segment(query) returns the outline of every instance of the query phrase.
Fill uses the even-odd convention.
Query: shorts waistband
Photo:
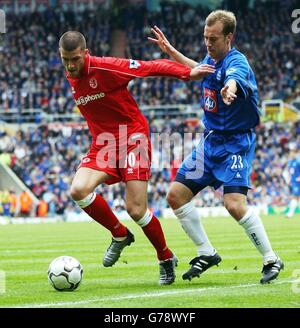
[[[243,133],[248,133],[252,131],[251,129],[246,129],[248,130],[232,130],[228,131],[218,130],[208,130],[208,132],[213,133],[219,134],[222,135],[231,135]]]

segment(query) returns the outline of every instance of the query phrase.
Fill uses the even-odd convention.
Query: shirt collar
[[[209,56],[210,61],[215,65],[218,65],[216,66],[221,65],[222,62],[223,64],[224,59],[230,54],[237,49],[234,47],[232,47],[221,60],[220,60],[215,64],[215,60],[211,57]]]

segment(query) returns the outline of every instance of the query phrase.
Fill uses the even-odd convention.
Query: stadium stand
[[[7,23],[7,36],[4,40],[0,52],[2,69],[0,73],[0,108],[5,111],[14,110],[18,113],[30,109],[41,109],[47,114],[74,113],[74,102],[62,69],[57,48],[59,36],[68,29],[77,29],[85,33],[91,54],[110,55],[111,20],[106,10],[86,10],[80,13],[50,8],[43,12],[16,14],[8,14]],[[262,99],[295,99],[300,91],[300,50],[298,38],[290,32],[290,18],[285,10],[288,3],[292,8],[294,1],[282,2],[283,8],[269,7],[267,3],[262,3],[247,11],[247,14],[237,12],[239,28],[236,37],[236,46],[246,54],[255,70]],[[201,41],[205,15],[208,10],[201,7],[194,8],[182,3],[162,2],[160,13],[149,13],[143,5],[130,7],[130,14],[126,15],[127,38],[126,57],[145,60],[161,57],[160,53],[156,47],[148,42],[146,37],[150,35],[150,27],[156,24],[163,29],[177,48],[191,58],[198,60],[204,57],[205,49]],[[196,82],[185,83],[171,79],[156,78],[158,79],[136,80],[131,85],[131,90],[140,105],[183,104],[198,104],[200,97]],[[248,23],[255,20],[255,26]]]
[[[40,126],[28,131],[18,131],[15,137],[9,138],[9,146],[3,147],[8,136],[3,134],[0,138],[1,152],[10,154],[13,159],[10,163],[11,167],[40,200],[44,200],[48,205],[48,215],[63,214],[66,209],[75,211],[76,208],[69,196],[68,189],[73,175],[80,160],[79,154],[84,154],[89,144],[89,139],[85,130],[76,128],[53,130],[47,126]],[[287,168],[290,151],[296,149],[300,157],[300,121],[290,125],[288,131],[286,124],[270,122],[260,125],[257,130],[257,154],[253,166],[252,182],[254,187],[253,192],[249,194],[250,205],[263,204],[267,206],[287,206],[290,200],[289,193],[289,186],[286,182],[288,173]],[[165,197],[171,180],[172,168],[168,168],[162,154],[166,154],[171,150],[166,148],[159,150],[154,148],[153,158],[161,158],[161,164],[167,168],[162,169],[158,166],[153,170],[149,192],[149,201],[151,208],[160,213],[166,205]],[[197,206],[222,206],[221,192],[216,193],[208,189],[199,194],[196,198]],[[120,194],[124,198],[124,189],[122,185],[116,185],[99,190],[111,205]],[[179,118],[177,124],[164,124],[165,128],[159,132],[173,133],[182,130],[182,123]],[[154,121],[151,126],[152,131],[158,129]],[[184,146],[193,147],[192,141]]]

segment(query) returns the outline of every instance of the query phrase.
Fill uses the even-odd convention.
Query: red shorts
[[[104,182],[109,185],[123,181],[124,182],[131,180],[136,180],[149,181],[151,174],[151,144],[149,140],[146,143],[137,145],[128,145],[122,148],[108,151],[108,148],[96,146],[92,145],[89,151],[82,159],[78,168],[85,167],[104,172],[112,176]]]

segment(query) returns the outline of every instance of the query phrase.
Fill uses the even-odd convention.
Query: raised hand
[[[152,33],[154,34],[156,38],[148,37],[148,39],[149,41],[158,45],[162,51],[168,54],[170,54],[174,49],[174,47],[170,44],[168,40],[165,36],[163,32],[156,26],[152,27],[154,28],[151,28]]]

